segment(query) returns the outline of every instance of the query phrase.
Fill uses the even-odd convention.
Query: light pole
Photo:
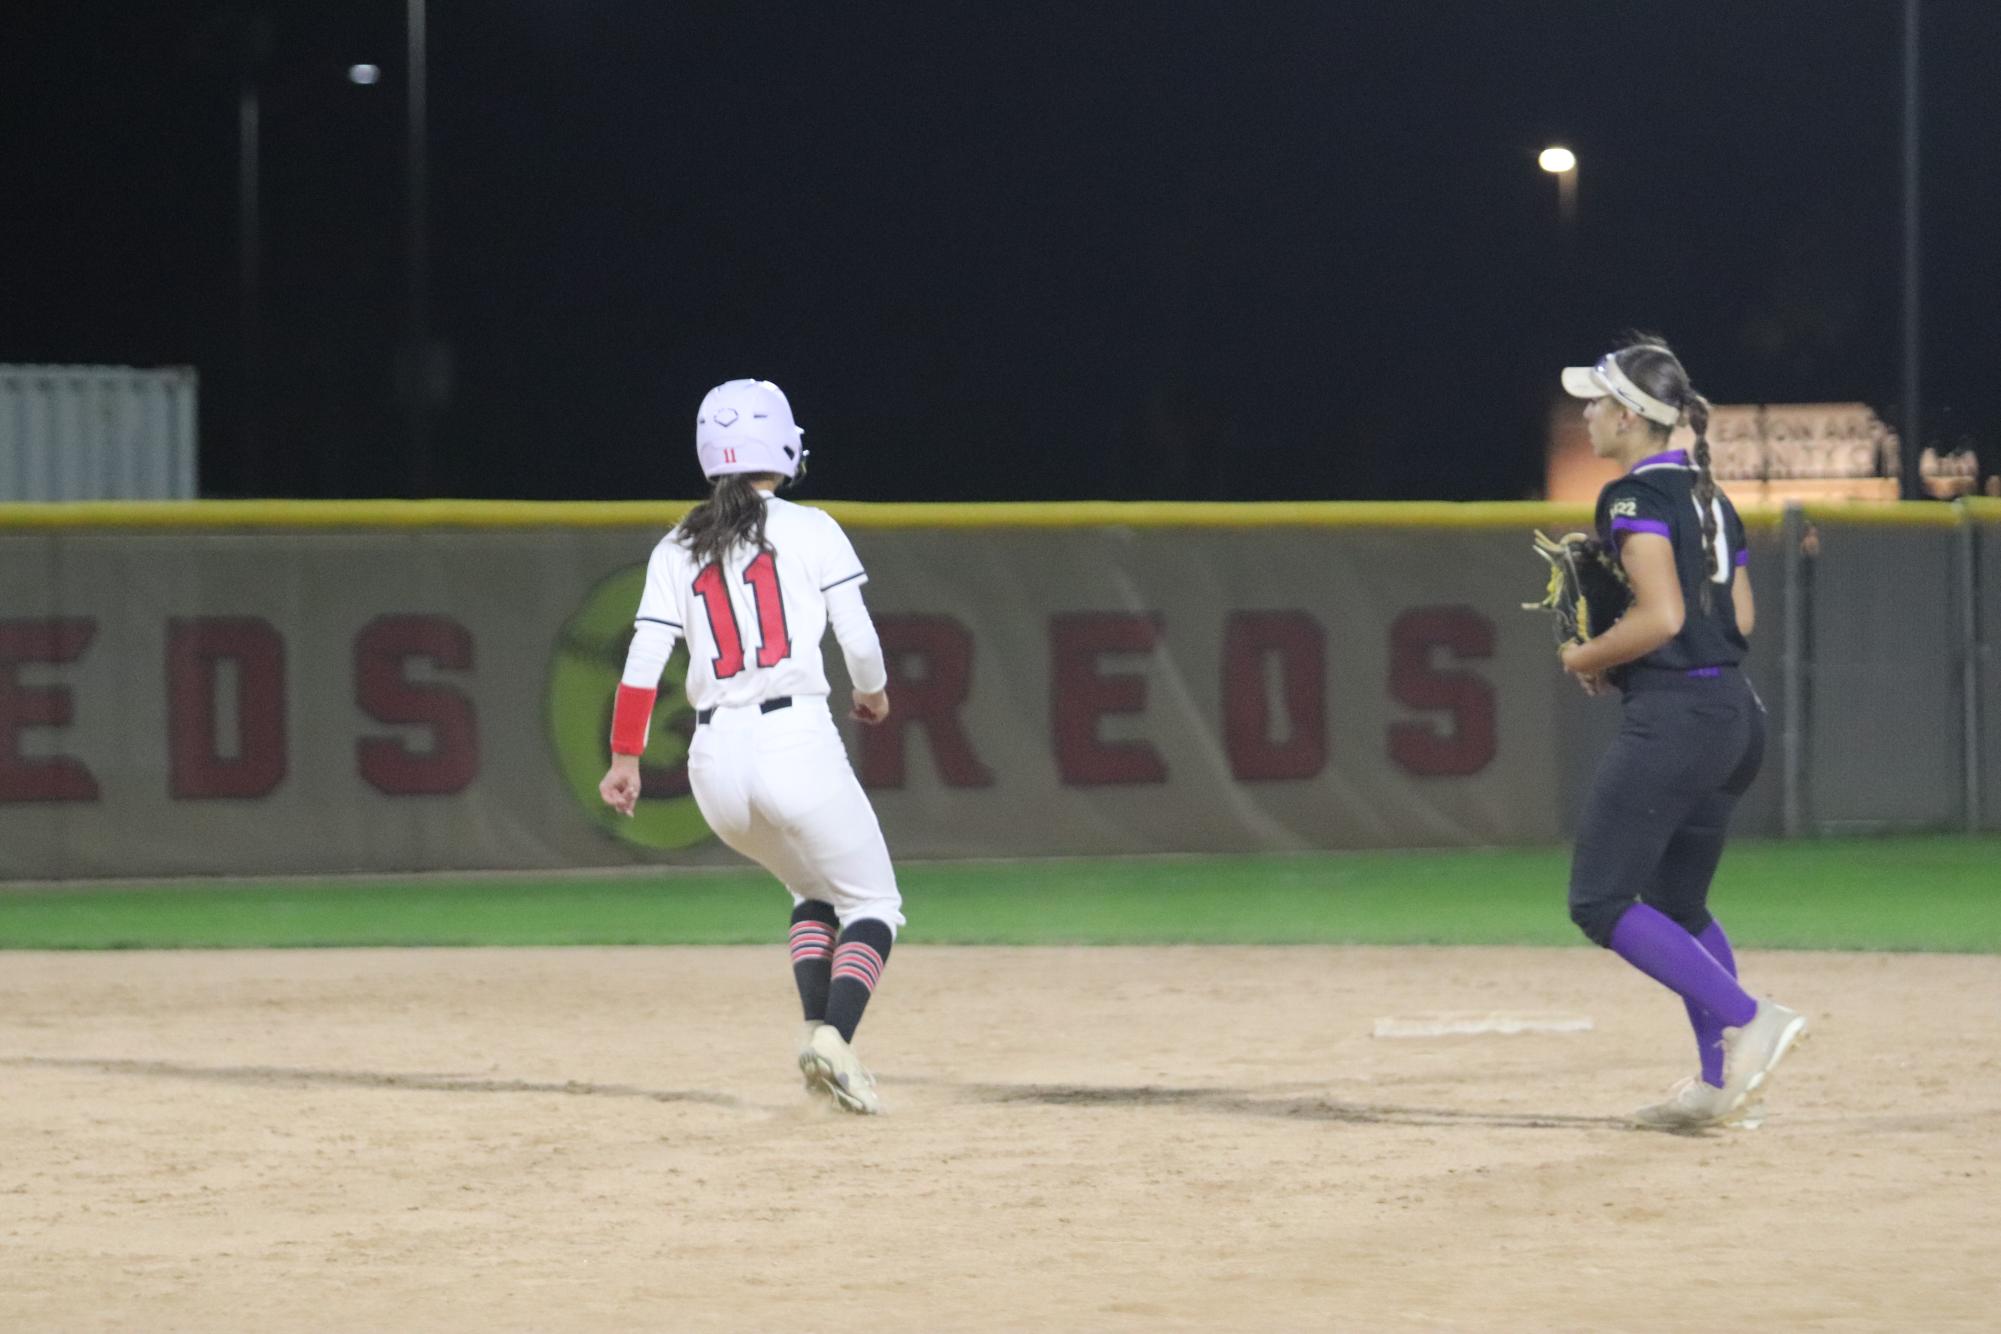
[[[260,75],[273,50],[273,28],[268,16],[258,12],[245,18],[238,39],[238,131],[238,252],[240,356],[239,445],[242,467],[238,488],[247,496],[255,496],[261,488],[261,363],[262,318],[261,309],[262,234],[261,219],[261,106]]]
[[[1575,224],[1577,208],[1577,188],[1578,162],[1573,150],[1562,146],[1550,146],[1541,151],[1537,160],[1541,169],[1555,176],[1558,184],[1558,213],[1566,238]]]
[[[239,150],[238,215],[239,323],[241,374],[239,433],[244,467],[240,483],[245,495],[256,495],[259,480],[259,375],[261,236],[260,202],[261,100],[255,76],[246,70],[240,82],[238,105]]]
[[[408,133],[406,175],[408,207],[405,384],[413,497],[422,499],[432,488],[430,414],[434,370],[428,332],[427,173],[427,0],[407,0]]]
[[[1904,12],[1903,82],[1904,86],[1903,128],[1903,341],[1901,446],[1899,454],[1899,495],[1906,500],[1922,498],[1925,493],[1920,458],[1922,448],[1920,316],[1921,312],[1920,151],[1920,0],[1906,0]]]

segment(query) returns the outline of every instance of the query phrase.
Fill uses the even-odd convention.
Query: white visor
[[[1648,394],[1632,382],[1618,365],[1613,355],[1607,354],[1592,367],[1568,367],[1562,371],[1562,386],[1573,397],[1586,398],[1613,397],[1633,412],[1657,424],[1672,427],[1681,420],[1681,411]]]

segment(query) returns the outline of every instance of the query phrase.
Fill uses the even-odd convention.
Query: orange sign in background
[[[1892,501],[1898,499],[1898,437],[1865,403],[1722,405],[1713,408],[1709,434],[1714,474],[1740,508],[1845,500]],[[1551,409],[1546,460],[1546,495],[1551,500],[1589,503],[1620,470],[1616,464],[1593,456],[1577,400],[1564,399]],[[1921,470],[1932,493],[1943,498],[1976,490],[1980,462],[1970,450],[1941,457],[1928,448],[1921,459]],[[1682,426],[1669,438],[1671,448],[1690,448],[1694,434]]]

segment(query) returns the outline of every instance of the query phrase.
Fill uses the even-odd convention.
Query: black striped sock
[[[808,899],[795,907],[791,918],[790,941],[792,965],[805,1019],[809,1021],[825,1020],[827,1014],[832,963],[838,922],[832,905]]]
[[[890,926],[880,920],[864,918],[851,922],[840,934],[833,958],[826,1021],[837,1029],[844,1041],[851,1041],[875,987],[879,981],[893,942]]]

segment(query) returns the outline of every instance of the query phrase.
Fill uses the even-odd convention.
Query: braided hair
[[[1711,465],[1711,452],[1707,434],[1711,410],[1709,400],[1695,390],[1684,367],[1663,339],[1648,335],[1634,335],[1629,345],[1613,354],[1620,368],[1635,385],[1666,404],[1679,408],[1695,435],[1691,456],[1697,474],[1693,495],[1701,517],[1705,574],[1700,587],[1701,610],[1706,614],[1713,609],[1713,583],[1706,572],[1714,568],[1718,533],[1715,499],[1718,491]],[[1648,423],[1656,433],[1666,438],[1672,428]]]
[[[674,538],[689,550],[697,568],[723,560],[737,545],[749,545],[761,550],[770,550],[766,534],[767,511],[764,496],[754,484],[757,480],[780,481],[777,474],[731,473],[716,478],[710,496],[690,510],[675,529]]]

